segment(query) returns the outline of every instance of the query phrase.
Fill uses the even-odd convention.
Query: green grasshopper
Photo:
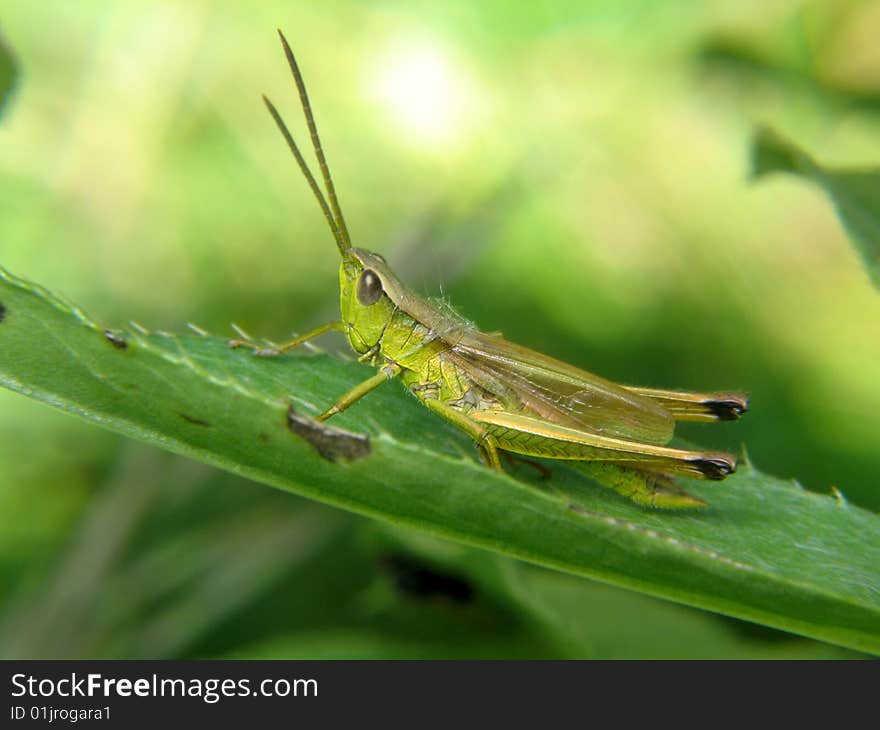
[[[326,198],[278,111],[264,95],[263,100],[313,192],[330,227],[342,259],[339,272],[341,319],[316,328],[277,347],[262,348],[246,340],[230,340],[230,347],[248,346],[261,356],[278,356],[328,331],[342,331],[360,360],[378,368],[378,373],[348,391],[316,419],[322,422],[341,412],[387,381],[398,378],[428,409],[466,432],[476,443],[483,460],[490,468],[501,469],[500,453],[565,460],[574,463],[604,485],[645,506],[676,509],[707,506],[705,502],[680,490],[672,480],[675,475],[719,481],[736,470],[736,458],[721,452],[683,450],[668,447],[676,421],[715,421],[736,419],[748,409],[747,397],[736,392],[701,393],[622,386],[506,340],[499,334],[484,333],[441,306],[417,296],[401,282],[381,255],[353,247],[327,164],[301,73],[283,33],[278,33],[296,85],[326,193]]]

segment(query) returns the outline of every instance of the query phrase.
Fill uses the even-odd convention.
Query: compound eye
[[[370,269],[365,269],[361,275],[357,287],[357,298],[361,305],[368,306],[375,304],[381,297],[383,293],[382,283],[378,275]]]

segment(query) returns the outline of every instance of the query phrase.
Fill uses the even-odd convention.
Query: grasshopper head
[[[350,248],[340,267],[340,302],[341,314],[347,336],[352,347],[357,353],[364,353],[379,342],[389,322],[399,308],[402,298],[406,296],[406,290],[381,255],[357,248]]]

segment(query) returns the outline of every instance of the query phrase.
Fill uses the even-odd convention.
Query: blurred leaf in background
[[[6,105],[9,101],[14,89],[17,76],[17,67],[11,51],[7,46],[2,36],[0,36],[0,114],[2,114]]]
[[[740,423],[683,433],[705,447],[737,450],[744,441],[757,467],[825,493],[834,485],[854,504],[878,510],[880,305],[830,208],[817,192],[786,176],[749,186],[748,142],[756,121],[769,125],[834,167],[875,167],[880,159],[880,10],[877,2],[677,2],[417,3],[245,4],[177,1],[74,4],[56,1],[6,8],[3,33],[21,68],[16,99],[0,125],[0,265],[67,295],[111,327],[133,320],[179,332],[189,320],[221,334],[231,321],[275,340],[323,321],[336,309],[335,252],[320,215],[258,98],[267,91],[292,120],[297,107],[273,30],[286,29],[300,60],[356,245],[380,250],[415,288],[447,297],[480,326],[617,380],[664,387],[748,390],[754,410]],[[0,653],[12,656],[841,656],[840,650],[390,530],[123,440],[4,391],[0,393]],[[401,592],[387,556],[398,556],[472,585],[470,602]]]
[[[860,170],[831,170],[823,167],[792,143],[768,129],[758,129],[753,142],[753,175],[759,177],[775,172],[786,172],[799,175],[819,185],[830,198],[862,258],[876,286],[880,286],[880,168]]]

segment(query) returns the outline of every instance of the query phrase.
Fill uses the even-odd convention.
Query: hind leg
[[[604,486],[615,491],[642,506],[664,509],[690,509],[708,507],[706,502],[678,488],[670,476],[603,462],[570,462],[570,464]]]

